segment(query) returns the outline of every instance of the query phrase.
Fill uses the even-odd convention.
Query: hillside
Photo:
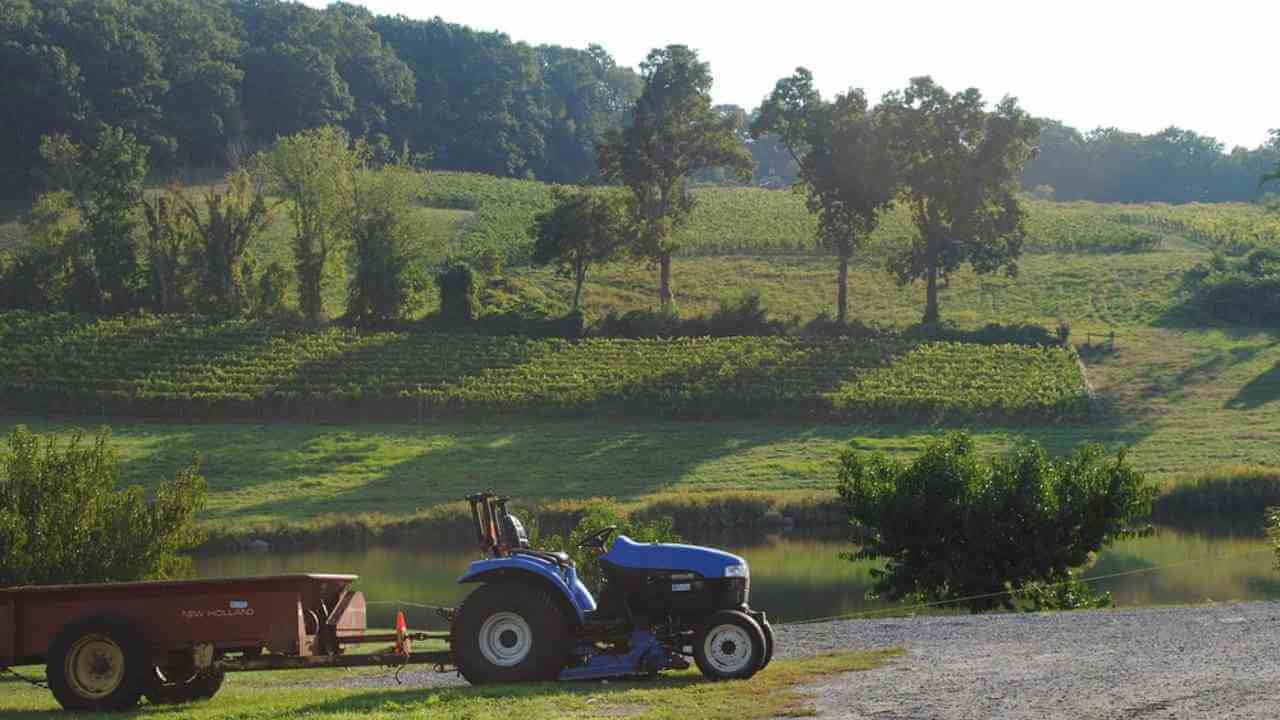
[[[220,524],[312,525],[327,513],[374,513],[375,519],[410,516],[482,483],[535,499],[612,495],[636,502],[671,496],[681,501],[711,491],[762,491],[780,498],[829,491],[837,449],[847,444],[909,456],[945,427],[966,427],[988,451],[1034,439],[1059,452],[1091,440],[1129,449],[1134,464],[1173,485],[1225,466],[1280,464],[1280,343],[1273,331],[1206,320],[1185,306],[1183,272],[1217,252],[1235,254],[1280,240],[1280,220],[1251,206],[1098,205],[1031,201],[1028,244],[1016,277],[957,274],[941,292],[942,317],[963,327],[1030,322],[1069,325],[1096,397],[1088,414],[1081,412],[1083,382],[1071,351],[963,346],[932,356],[929,346],[778,338],[676,341],[560,340],[361,333],[334,327],[308,329],[283,323],[155,319],[4,318],[3,381],[8,410],[0,427],[25,422],[48,432],[109,423],[124,454],[126,479],[149,484],[200,452],[211,484],[209,519]],[[756,289],[773,315],[807,320],[833,308],[835,267],[831,258],[811,252],[802,198],[783,191],[704,189],[675,266],[676,300],[683,315],[709,314],[724,297]],[[528,246],[527,222],[551,197],[545,184],[454,173],[425,175],[420,244],[425,263],[460,255],[484,270],[490,299],[554,314],[568,310],[568,281],[519,261]],[[898,286],[883,268],[884,255],[906,227],[896,214],[850,273],[850,316],[860,322],[903,329],[919,320],[923,288]],[[641,262],[621,262],[591,271],[583,299],[589,317],[655,306],[654,273]],[[255,252],[259,260],[289,260],[290,227],[281,213]],[[341,312],[344,287],[335,278],[326,295],[330,314]],[[107,412],[166,416],[165,422],[136,422]],[[210,424],[209,417],[236,418],[237,424]]]

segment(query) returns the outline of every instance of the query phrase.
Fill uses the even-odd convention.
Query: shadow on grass
[[[1241,410],[1253,410],[1280,399],[1280,362],[1269,370],[1256,377],[1240,389],[1225,405],[1228,409]]]

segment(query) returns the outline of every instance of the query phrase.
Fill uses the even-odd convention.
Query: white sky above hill
[[[910,77],[929,73],[951,90],[977,86],[991,101],[1011,93],[1034,115],[1056,118],[1083,130],[1109,125],[1150,134],[1172,124],[1216,137],[1228,147],[1262,145],[1270,127],[1280,127],[1280,0],[1198,2],[1131,0],[1021,0],[929,0],[737,3],[696,0],[500,2],[488,0],[352,0],[379,14],[401,14],[416,18],[436,17],[484,30],[498,30],[528,44],[603,45],[621,64],[636,66],[653,47],[679,42],[695,48],[713,66],[715,101],[755,108],[778,80],[800,65],[810,68],[825,95],[860,86],[874,99],[886,91],[905,86]],[[309,6],[324,7],[327,0],[304,0]]]

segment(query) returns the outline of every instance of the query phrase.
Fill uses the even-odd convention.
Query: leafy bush
[[[258,280],[256,295],[254,299],[254,315],[259,317],[274,318],[284,318],[290,314],[286,303],[289,289],[293,279],[291,271],[279,262],[272,262],[261,275]]]
[[[1264,508],[1280,504],[1280,468],[1244,465],[1215,467],[1197,472],[1194,476],[1180,479],[1165,490],[1156,500],[1153,507],[1153,517],[1162,520],[1175,520],[1181,523],[1216,516],[1232,516],[1236,518],[1260,519]]]
[[[1106,608],[1115,605],[1111,592],[1096,593],[1077,573],[1068,572],[1067,576],[1055,582],[1028,582],[1014,594],[1021,610],[1029,612],[1040,612]]]
[[[477,275],[467,263],[457,262],[444,269],[437,275],[436,280],[440,295],[440,315],[447,321],[458,323],[470,322],[480,316],[481,306],[479,295],[479,284]]]
[[[1272,325],[1280,322],[1280,251],[1269,248],[1253,249],[1242,258],[1229,258],[1219,254],[1187,271],[1182,279],[1192,307],[1206,314],[1227,321],[1263,325]]]
[[[707,321],[709,335],[722,337],[735,336],[758,336],[779,335],[785,333],[788,328],[786,323],[770,319],[768,311],[764,306],[758,290],[747,290],[738,296],[721,299],[719,306]]]
[[[205,485],[195,465],[181,471],[173,481],[161,483],[153,499],[147,500],[141,487],[117,488],[118,473],[116,456],[107,443],[109,437],[104,431],[88,446],[78,434],[64,445],[52,438],[41,438],[20,425],[9,436],[7,449],[0,451],[0,586],[125,581],[174,577],[187,571],[188,561],[178,553],[196,545],[195,516],[204,504]]]
[[[612,525],[618,528],[614,535],[626,535],[634,541],[646,543],[661,542],[681,542],[682,538],[676,533],[671,518],[659,518],[648,522],[627,518],[619,507],[606,501],[598,501],[583,509],[581,519],[566,539],[554,535],[542,540],[539,544],[549,550],[562,550],[568,553],[577,567],[578,576],[595,594],[601,589],[601,570],[593,550],[579,547],[579,543],[604,528]]]
[[[633,338],[750,337],[782,336],[792,331],[798,326],[798,321],[786,322],[771,319],[758,291],[748,290],[740,295],[721,299],[718,309],[709,317],[696,316],[682,319],[677,313],[660,309],[652,310],[636,310],[620,313],[612,311],[598,322],[591,330],[591,334],[600,337]]]
[[[884,570],[873,570],[875,593],[886,598],[953,602],[976,612],[1015,605],[1012,593],[1035,583],[1058,583],[1069,580],[1070,569],[1085,565],[1091,554],[1125,534],[1128,522],[1148,515],[1155,492],[1143,476],[1129,466],[1122,452],[1112,460],[1101,446],[1087,445],[1065,459],[1052,459],[1037,445],[1024,446],[1006,456],[985,460],[978,457],[971,437],[957,432],[930,444],[916,460],[904,466],[880,454],[867,457],[851,448],[841,453],[838,490],[855,528],[860,547],[853,558],[886,560]]]

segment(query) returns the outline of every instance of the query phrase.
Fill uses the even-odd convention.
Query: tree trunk
[[[321,280],[323,272],[323,263],[314,258],[310,258],[298,263],[299,297],[300,308],[308,321],[316,322],[321,319],[323,311]]]
[[[575,289],[573,299],[573,309],[577,311],[580,307],[580,298],[583,284],[584,284],[586,272],[586,265],[576,268],[575,273]]]
[[[674,298],[671,286],[671,257],[669,253],[663,253],[659,259],[660,272],[659,283],[659,298],[662,309],[669,311],[674,309]]]
[[[837,322],[841,325],[846,324],[847,316],[848,292],[848,276],[849,256],[842,254],[839,259],[839,266],[837,282]]]
[[[939,321],[939,315],[937,289],[937,266],[931,254],[928,260],[926,298],[926,307],[923,319],[923,325],[936,325]]]

